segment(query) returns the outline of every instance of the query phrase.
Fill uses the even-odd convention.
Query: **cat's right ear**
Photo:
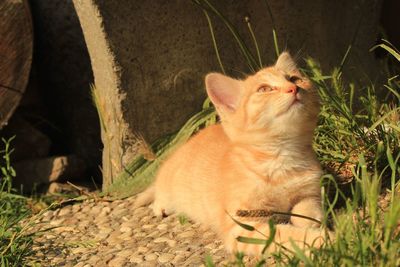
[[[205,81],[207,93],[211,101],[218,110],[233,112],[236,110],[239,104],[241,92],[241,81],[234,79],[219,73],[210,73],[205,77]]]

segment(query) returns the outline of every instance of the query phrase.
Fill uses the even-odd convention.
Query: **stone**
[[[32,188],[36,184],[48,184],[52,182],[69,180],[81,178],[85,172],[85,166],[83,161],[73,154],[68,156],[58,156],[20,161],[14,164],[14,167],[17,173],[15,180],[16,184],[23,184],[25,190]]]
[[[110,245],[115,246],[115,245],[120,243],[121,241],[121,239],[120,238],[116,236],[112,236],[110,235],[106,240],[106,242]]]
[[[157,259],[159,257],[154,253],[150,253],[146,255],[144,256],[146,257],[144,257],[146,261],[152,261]]]
[[[36,226],[45,230],[52,224],[61,224],[61,226],[44,232],[42,236],[34,237],[32,253],[37,261],[40,257],[41,265],[46,266],[60,265],[73,266],[77,264],[82,267],[89,265],[94,267],[119,266],[198,266],[202,263],[207,252],[215,256],[217,265],[227,257],[220,240],[212,241],[201,238],[207,231],[189,222],[183,228],[176,219],[164,223],[168,226],[161,232],[155,227],[150,227],[145,231],[139,227],[143,224],[138,220],[134,224],[132,220],[122,222],[121,218],[112,218],[111,213],[106,217],[109,221],[108,225],[98,226],[95,220],[81,209],[73,217],[81,217],[78,225],[69,225],[65,223],[71,214],[63,210],[74,210],[73,205],[44,213],[50,220]],[[78,206],[91,209],[103,209],[103,202],[85,201]],[[148,219],[148,225],[157,225],[157,218],[153,217]],[[171,231],[175,225],[179,226],[175,233]],[[185,238],[178,238],[178,234],[187,234]],[[207,244],[212,244],[213,250],[207,249]],[[119,205],[110,205],[111,211]],[[135,234],[141,234],[141,237],[130,237]],[[108,233],[100,233],[104,230]]]
[[[106,215],[110,213],[111,212],[111,208],[109,207],[103,207],[101,211],[101,215]]]
[[[71,209],[70,206],[65,206],[67,207],[63,207],[62,210],[61,208],[58,214],[58,216],[63,216],[67,215],[71,213]]]
[[[120,239],[125,241],[133,239],[132,238],[132,232],[126,232],[124,233],[119,236]]]
[[[50,221],[50,225],[55,226],[59,226],[66,220],[63,218],[61,219],[54,219]]]
[[[152,241],[155,243],[161,243],[169,241],[171,239],[169,239],[165,237],[158,237],[160,238],[156,238],[156,239]]]
[[[91,225],[91,221],[85,220],[81,220],[83,221],[80,221],[78,225],[80,226],[78,227],[85,228],[86,228]]]
[[[136,249],[137,252],[143,254],[147,252],[148,250],[149,252],[149,248],[148,247],[140,246]]]
[[[134,233],[134,237],[139,238],[141,238],[147,236],[147,233],[143,232],[137,232],[139,233]]]
[[[133,255],[129,258],[129,262],[139,264],[143,262],[144,261],[144,257],[140,255]]]
[[[123,209],[118,209],[111,211],[110,215],[114,217],[121,217],[127,214],[127,210]]]
[[[169,247],[174,248],[176,246],[177,242],[176,240],[168,240],[167,243]]]
[[[96,240],[104,240],[108,238],[109,236],[109,234],[107,233],[98,233],[94,236],[98,239]]]
[[[132,251],[128,250],[123,250],[119,252],[115,255],[118,257],[127,258],[132,255]]]
[[[160,230],[164,230],[168,229],[168,224],[159,224],[158,226],[157,224],[157,229]]]
[[[177,235],[178,238],[183,238],[181,239],[185,238],[189,238],[194,236],[195,234],[195,232],[191,230],[189,231],[187,231]]]
[[[132,232],[132,228],[127,226],[121,226],[120,231],[120,232],[124,233],[128,232]]]
[[[62,227],[58,227],[53,230],[56,232],[78,232],[78,231],[75,227],[67,226],[60,226]]]
[[[92,215],[99,216],[101,211],[102,211],[102,207],[98,206],[93,206],[95,207],[92,207],[89,213]]]
[[[43,213],[43,218],[47,218],[46,219],[50,218],[54,216],[54,212],[51,210],[49,210]]]
[[[111,267],[119,267],[124,266],[127,261],[128,260],[124,257],[118,257],[118,256],[114,258],[108,262],[108,265]]]
[[[185,255],[179,254],[175,256],[171,262],[172,263],[177,266],[182,266],[178,263],[182,263],[185,259],[186,258]]]
[[[108,227],[104,227],[106,228],[101,227],[99,230],[99,233],[104,234],[108,234],[114,231],[112,230],[114,229],[112,229]]]
[[[72,212],[75,213],[76,213],[81,210],[81,205],[79,204],[76,204],[72,205]]]
[[[113,259],[114,255],[114,253],[109,253],[105,255],[103,255],[102,260],[106,262],[108,262]]]
[[[71,251],[73,254],[82,254],[86,253],[89,249],[90,248],[82,247],[78,247],[76,248],[72,248]]]
[[[175,255],[170,253],[163,253],[158,257],[158,261],[163,264],[170,262],[174,259]]]
[[[88,259],[88,263],[93,265],[97,265],[95,264],[98,263],[101,259],[102,258],[98,255],[93,255]]]
[[[79,190],[75,187],[69,184],[64,183],[52,182],[48,185],[47,194],[71,194],[78,195],[82,192]],[[80,186],[79,187],[84,191],[88,192],[89,190],[90,189]]]
[[[84,213],[90,213],[91,209],[92,208],[88,205],[84,205],[81,210],[83,214]],[[85,214],[84,216],[86,216]]]
[[[145,224],[147,225],[143,225],[142,228],[142,229],[147,230],[154,228],[154,225],[152,224]]]

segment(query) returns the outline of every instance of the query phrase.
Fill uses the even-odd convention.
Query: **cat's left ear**
[[[219,111],[228,112],[234,112],[237,108],[239,104],[241,93],[241,81],[234,79],[219,73],[210,73],[205,77],[205,81],[207,93],[211,101],[214,105]]]
[[[279,69],[287,73],[298,72],[297,64],[288,52],[284,52],[280,54],[275,64],[275,68]]]

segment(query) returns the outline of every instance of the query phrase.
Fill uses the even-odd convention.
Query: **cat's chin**
[[[291,104],[289,108],[290,109],[297,106],[297,107],[300,106],[304,105],[303,103],[300,99],[296,98],[295,98]]]
[[[298,112],[298,111],[304,107],[304,102],[297,98],[294,98],[286,107],[284,110],[277,114],[277,117],[286,116],[292,116]]]

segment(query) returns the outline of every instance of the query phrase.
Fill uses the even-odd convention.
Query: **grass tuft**
[[[293,252],[284,248],[261,259],[257,266],[261,266],[266,262],[281,266],[400,266],[400,182],[400,93],[400,84],[399,75],[389,75],[386,84],[378,86],[371,84],[360,86],[342,81],[342,68],[351,52],[350,45],[339,67],[335,69],[328,75],[324,74],[316,61],[312,59],[307,59],[304,71],[312,79],[321,97],[322,107],[315,135],[314,149],[327,173],[321,178],[321,185],[323,189],[325,217],[322,223],[334,231],[334,238],[327,237],[326,245],[318,249],[310,247],[305,251],[295,246]],[[146,160],[143,156],[137,156],[121,175],[117,187],[131,188],[129,195],[139,192],[152,182],[155,172],[162,161],[179,145],[183,143],[194,133],[200,129],[216,122],[216,114],[208,99],[204,101],[203,110],[190,119],[177,134],[166,137],[151,145],[156,157],[153,161]],[[230,21],[209,0],[193,0],[204,12],[209,25],[217,58],[222,70],[224,69],[219,53],[209,13],[224,23],[238,45],[239,51],[245,59],[251,72],[261,68],[263,61],[258,51],[258,45],[250,24],[247,25],[256,49],[256,58],[252,53]],[[399,53],[387,40],[372,49],[384,49],[399,61]],[[265,246],[273,240],[269,238],[257,240],[240,237],[238,241],[258,243]],[[275,51],[279,55],[278,38],[273,24],[272,29]],[[244,266],[244,255],[239,253],[233,265]],[[212,258],[207,257],[206,266],[214,266]],[[272,13],[269,11],[273,23]]]
[[[27,204],[27,199],[24,197],[16,194],[12,188],[12,179],[17,175],[11,165],[10,156],[13,151],[10,147],[14,137],[8,140],[3,138],[2,141],[4,149],[0,151],[2,159],[0,167],[1,172],[0,177],[0,266],[22,266],[24,263],[24,258],[29,255],[31,244],[32,246],[32,236],[26,232],[27,228],[20,223],[31,214]]]

